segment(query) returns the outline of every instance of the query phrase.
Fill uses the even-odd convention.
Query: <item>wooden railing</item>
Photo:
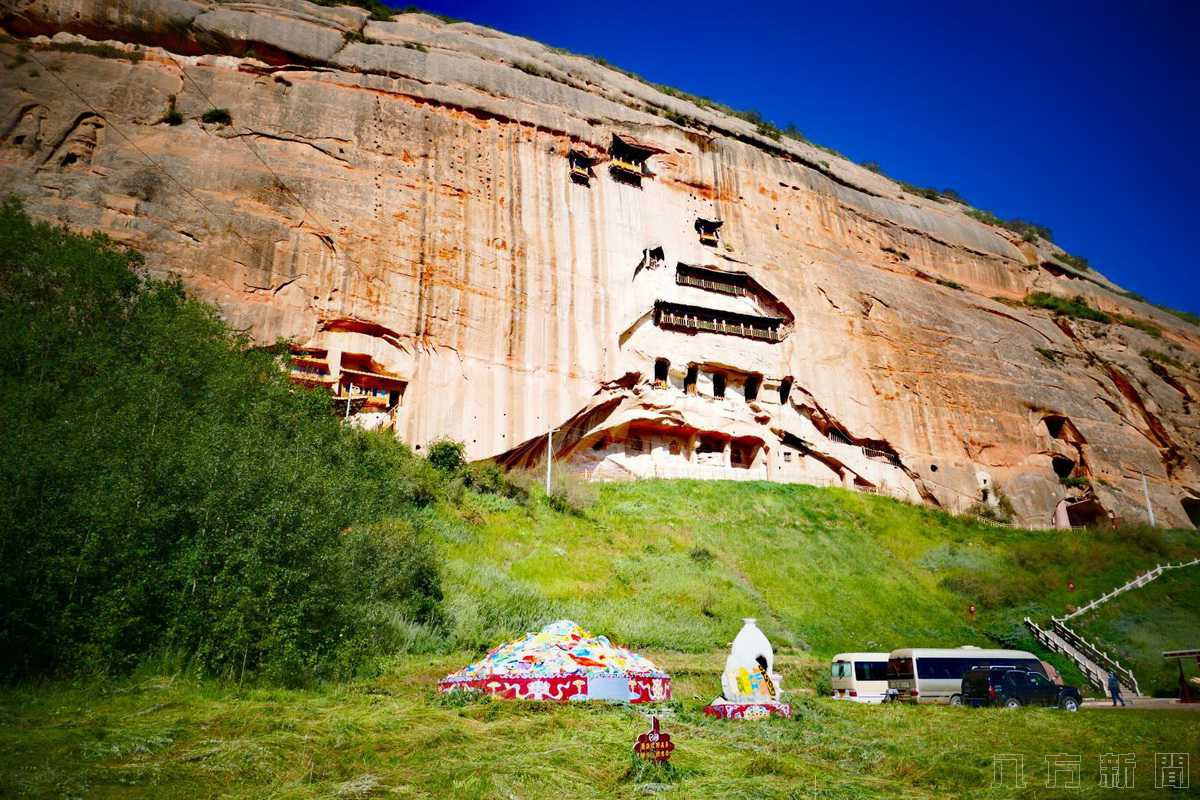
[[[685,285],[736,296],[743,296],[748,293],[746,287],[729,281],[722,281],[710,280],[686,273],[676,272],[677,285]]]
[[[733,335],[773,342],[781,341],[785,336],[778,327],[760,326],[740,322],[736,323],[708,319],[692,315],[675,313],[663,310],[659,312],[659,322],[663,325],[669,325],[694,330]]]
[[[640,177],[643,173],[641,165],[622,159],[613,157],[609,165],[614,169],[634,174]]]
[[[1125,592],[1144,586],[1161,576],[1166,570],[1186,567],[1200,564],[1200,557],[1187,562],[1160,564],[1153,569],[1136,577],[1125,584],[1097,598],[1060,619],[1064,621],[1072,619],[1096,608],[1106,602]]]

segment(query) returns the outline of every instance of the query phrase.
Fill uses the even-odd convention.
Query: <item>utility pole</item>
[[[1152,507],[1150,497],[1148,491],[1148,486],[1144,470],[1142,473],[1142,482],[1144,495],[1149,521],[1150,527],[1156,527],[1156,522],[1154,513]]]

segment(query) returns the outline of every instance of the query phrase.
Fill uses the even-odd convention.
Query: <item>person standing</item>
[[[1108,674],[1108,687],[1112,700],[1113,707],[1117,707],[1118,701],[1123,708],[1127,705],[1121,694],[1121,685],[1118,677],[1115,671],[1110,670]]]

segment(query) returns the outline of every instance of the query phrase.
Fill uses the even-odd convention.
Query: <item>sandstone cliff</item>
[[[530,466],[543,457],[546,429],[559,428],[554,451],[564,465],[605,475],[684,474],[840,482],[960,510],[1007,495],[1022,523],[1048,526],[1061,499],[1079,500],[1075,516],[1110,513],[1127,522],[1144,520],[1143,472],[1160,524],[1187,525],[1200,518],[1200,477],[1197,463],[1200,329],[1128,296],[1095,271],[1082,272],[1056,261],[1057,247],[976,222],[959,204],[915,197],[884,177],[801,141],[769,139],[744,120],[680,99],[591,61],[483,27],[409,13],[381,23],[355,7],[328,8],[297,0],[16,0],[3,12],[5,68],[0,79],[0,177],[35,215],[106,234],[143,250],[152,271],[174,272],[262,343],[286,337],[308,352],[320,380],[336,383],[341,368],[363,385],[382,375],[386,423],[417,448],[443,434],[466,441],[471,456]],[[1161,327],[1161,339],[1131,326],[1064,319],[1019,304],[1031,290],[1085,298],[1095,307]]]

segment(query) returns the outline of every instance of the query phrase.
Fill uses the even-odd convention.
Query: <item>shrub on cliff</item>
[[[436,559],[415,511],[436,493],[430,467],[392,439],[341,426],[330,413],[328,396],[292,388],[274,355],[252,349],[224,325],[214,309],[189,297],[177,282],[144,280],[135,271],[139,258],[100,237],[86,238],[30,221],[11,200],[0,208],[0,408],[6,431],[0,447],[0,678],[60,671],[122,671],[154,652],[180,653],[211,674],[240,676],[257,670],[273,679],[295,682],[354,668],[380,640],[371,627],[380,615],[364,613],[383,604],[415,622],[435,619],[440,594]],[[414,522],[377,536],[375,527],[384,517]]]
[[[1043,292],[1033,292],[1026,296],[1024,301],[1027,306],[1049,310],[1057,316],[1065,316],[1073,318],[1089,320],[1108,324],[1113,321],[1111,316],[1090,306],[1081,294],[1069,299]]]

